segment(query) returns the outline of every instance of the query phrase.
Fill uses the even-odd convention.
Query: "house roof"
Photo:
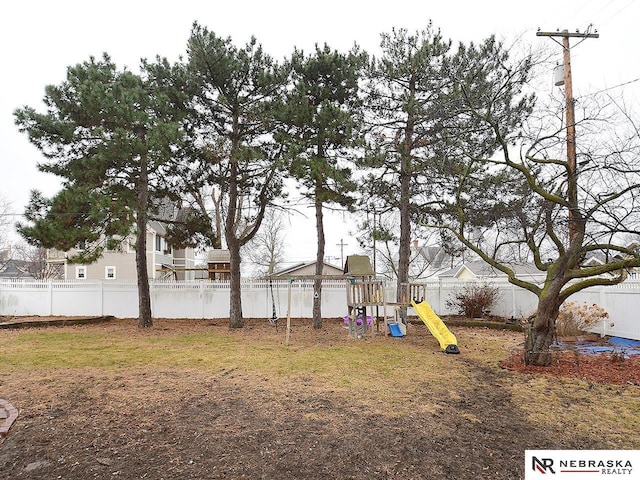
[[[313,261],[314,262],[304,262],[298,263],[292,266],[273,273],[269,276],[275,277],[296,276],[296,272],[306,269],[311,266],[315,266],[317,262]],[[335,275],[337,276],[342,274],[342,269],[336,266],[327,263],[323,263],[323,271],[327,272],[328,271],[332,273],[324,273],[330,275]]]
[[[507,275],[485,262],[480,260],[476,261],[465,262],[441,273],[438,277],[451,278],[457,278],[465,271],[469,272],[474,276],[479,278],[486,277],[503,277]],[[538,277],[545,274],[529,263],[518,264],[513,263],[506,264],[509,268],[513,269],[517,276],[521,278],[526,277]]]
[[[230,263],[230,251],[226,249],[214,249],[208,251],[207,256],[209,263]]]
[[[612,252],[608,254],[602,251],[594,251],[589,254],[584,261],[582,265],[602,265],[616,261],[622,259],[623,257],[620,253],[616,252]]]
[[[167,233],[168,222],[183,222],[187,217],[191,211],[191,209],[187,207],[178,208],[172,203],[167,200],[160,203],[157,207],[157,211],[148,222],[148,227],[161,236],[165,236]]]
[[[0,278],[34,278],[34,276],[28,271],[29,263],[28,261],[12,259],[10,259],[0,263]]]
[[[150,220],[148,223],[148,227],[152,229],[153,231],[162,236],[166,235],[166,229],[163,223],[160,222],[156,220]]]
[[[447,263],[451,261],[451,257],[445,250],[442,246],[421,246],[417,247],[412,247],[417,250],[418,254],[423,257],[426,262],[434,269],[438,269],[444,267]]]

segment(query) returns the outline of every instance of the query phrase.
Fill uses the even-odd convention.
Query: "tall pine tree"
[[[306,57],[303,52],[295,51],[292,60],[293,85],[281,113],[283,128],[277,139],[284,144],[291,160],[290,173],[299,182],[303,195],[313,203],[315,212],[317,236],[317,249],[314,285],[313,318],[314,328],[322,328],[321,306],[321,279],[325,248],[324,217],[323,207],[329,203],[349,207],[353,204],[357,187],[352,177],[352,171],[349,165],[354,159],[355,149],[359,142],[362,122],[362,102],[359,96],[359,83],[367,57],[356,49],[347,54],[339,53],[326,45],[322,48],[317,46],[314,53]]]
[[[44,101],[47,111],[41,114],[28,105],[15,111],[16,123],[46,158],[37,166],[40,170],[60,177],[63,189],[49,200],[34,191],[26,215],[29,222],[19,226],[19,232],[33,245],[67,251],[82,242],[89,247],[70,260],[88,264],[100,256],[105,248],[114,249],[117,243],[127,241],[130,234],[135,233],[136,262],[139,298],[139,326],[147,327],[152,325],[146,250],[146,222],[162,198],[173,197],[169,182],[173,147],[183,136],[171,102],[142,77],[126,70],[120,71],[105,53],[99,61],[92,57],[89,61],[68,68],[66,81],[56,86],[46,86]]]
[[[412,229],[411,222],[416,213],[415,196],[419,194],[429,196],[431,181],[420,181],[427,176],[437,155],[436,151],[437,135],[443,125],[443,121],[449,114],[445,97],[449,82],[443,71],[443,63],[449,51],[450,42],[444,41],[439,31],[430,24],[426,30],[412,34],[403,29],[393,30],[391,34],[383,34],[381,45],[383,54],[372,62],[367,95],[367,109],[371,112],[370,131],[371,148],[366,165],[374,170],[367,178],[366,184],[382,211],[398,211],[400,220],[399,256],[397,269],[398,301],[401,301],[402,285],[409,281],[410,250]]]
[[[192,195],[202,214],[209,214],[213,231],[223,230],[223,237],[230,254],[230,327],[237,328],[244,326],[241,298],[241,248],[254,237],[261,225],[268,205],[281,194],[284,170],[281,160],[281,148],[273,139],[275,109],[284,92],[288,75],[288,66],[279,64],[266,54],[253,38],[242,48],[235,47],[230,38],[222,38],[195,23],[188,43],[187,86],[192,95],[190,103],[192,115],[188,128],[192,147],[185,154],[189,161],[188,171],[184,171],[185,187]],[[202,188],[212,191],[213,214],[205,202],[200,200]]]

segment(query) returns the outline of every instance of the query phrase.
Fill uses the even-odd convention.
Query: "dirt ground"
[[[516,356],[505,359],[501,369],[466,358],[463,339],[459,360],[482,381],[449,399],[432,398],[427,384],[417,391],[425,398],[438,403],[439,408],[431,413],[418,409],[407,415],[380,415],[357,402],[347,402],[341,392],[318,389],[312,376],[285,381],[258,376],[236,369],[217,372],[165,368],[127,371],[102,369],[36,371],[17,378],[0,371],[0,394],[20,410],[20,416],[5,438],[0,438],[0,478],[13,479],[279,479],[515,479],[523,478],[524,450],[532,448],[592,449],[605,448],[596,437],[584,437],[564,428],[534,425],[511,400],[507,387],[514,370],[531,373],[537,370],[522,366]],[[616,364],[603,356],[580,356],[579,367],[574,354],[557,354],[555,365],[538,373],[545,375],[568,376],[630,388],[640,384],[640,355]],[[250,338],[273,330],[268,322],[254,322],[239,331],[230,331],[221,320],[214,324],[192,321],[156,323],[163,331],[178,328],[188,332],[227,331],[231,335]],[[335,345],[345,341],[345,331],[339,321],[326,322],[321,334],[311,329],[307,323],[293,324],[296,343]],[[432,345],[425,329],[415,329],[403,341]],[[504,336],[505,341],[516,342],[520,333],[491,331],[485,334]],[[66,328],[123,328],[107,322],[99,326]],[[460,329],[460,337],[470,336],[469,329]],[[488,331],[484,329],[472,332],[474,337]]]

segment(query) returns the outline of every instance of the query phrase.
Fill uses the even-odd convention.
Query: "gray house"
[[[72,280],[135,280],[137,277],[135,255],[135,239],[132,237],[122,242],[120,250],[106,251],[101,258],[91,264],[75,264],[68,261],[68,257],[78,252],[80,248],[65,252],[52,249],[47,251],[47,266],[53,271],[58,271],[57,278]],[[147,266],[149,278],[156,279],[191,280],[195,278],[195,256],[193,248],[179,249],[174,248],[165,240],[166,229],[162,222],[150,221],[147,225],[146,233],[147,237]]]
[[[279,271],[273,273],[270,277],[274,279],[287,279],[291,277],[306,277],[315,275],[316,263],[315,261],[311,262],[305,263],[300,263]],[[344,278],[343,269],[324,262],[323,267],[322,275],[339,278]]]
[[[444,279],[466,279],[470,280],[483,279],[506,278],[506,274],[496,269],[482,260],[463,262],[454,267],[440,273],[437,278]],[[535,267],[535,265],[529,263],[519,264],[506,264],[513,269],[518,277],[526,281],[537,282],[544,281],[546,274]]]
[[[9,259],[0,260],[0,279],[9,279],[32,280],[35,278],[30,271],[31,263],[25,260],[21,260],[9,258]]]

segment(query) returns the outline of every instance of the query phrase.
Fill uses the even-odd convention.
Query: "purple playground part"
[[[368,315],[366,316],[367,326],[371,327],[372,325],[372,317]],[[363,321],[362,322],[362,317],[360,314],[356,319],[356,324],[358,325],[362,325]],[[350,321],[350,317],[347,315],[343,317],[344,323],[348,325]]]

